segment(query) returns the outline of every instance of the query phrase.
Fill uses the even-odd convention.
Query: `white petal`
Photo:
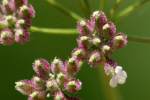
[[[110,81],[109,83],[112,88],[115,88],[117,86],[118,82],[118,79],[117,81],[116,76],[113,76]]]
[[[127,74],[125,71],[122,71],[122,73],[119,73],[117,76],[119,85],[120,84],[124,84],[126,82]]]
[[[122,72],[122,70],[123,70],[121,66],[116,66],[115,71],[116,74]]]

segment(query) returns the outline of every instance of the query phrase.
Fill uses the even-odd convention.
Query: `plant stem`
[[[124,0],[116,0],[115,4],[113,6],[110,11],[110,16],[113,17],[120,5]]]
[[[66,8],[62,5],[54,0],[47,0],[48,3],[52,5],[52,6],[60,11],[66,15],[71,17],[76,20],[81,20],[83,18],[81,17],[74,12],[70,10],[67,8]]]
[[[32,32],[38,32],[50,34],[61,34],[59,35],[64,34],[62,35],[67,34],[76,34],[77,33],[76,29],[70,29],[56,28],[43,28],[39,27],[41,28],[33,26],[30,28],[31,33]]]
[[[118,19],[120,19],[126,16],[127,16],[133,12],[141,7],[145,4],[149,2],[150,0],[143,0],[141,1],[135,2],[134,4],[130,5],[119,13],[116,17]]]
[[[139,43],[145,43],[150,44],[150,37],[145,37],[133,36],[128,36],[128,40],[131,41]]]
[[[103,10],[104,8],[104,6],[105,0],[101,0],[99,1],[100,3],[100,10]]]
[[[84,12],[85,16],[85,17],[89,17],[91,13],[90,6],[88,0],[79,0],[80,6],[82,11]]]
[[[99,66],[99,70],[100,76],[99,74],[101,83],[102,86],[100,87],[104,90],[103,91],[105,98],[105,100],[122,100],[122,99],[119,93],[118,89],[114,88],[111,88],[109,85],[109,77],[106,76],[104,72],[103,66]]]
[[[57,28],[44,28],[33,26],[32,26],[30,30],[32,32],[38,32],[50,34],[61,34],[59,35],[64,34],[62,35],[66,34],[70,35],[71,34],[77,34],[78,33],[76,29],[71,29]],[[128,40],[131,41],[139,43],[149,43],[150,45],[150,37],[146,37],[132,36],[128,36]]]

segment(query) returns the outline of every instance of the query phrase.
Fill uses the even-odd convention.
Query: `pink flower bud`
[[[114,23],[113,22],[110,22],[106,23],[103,27],[104,32],[105,31],[106,36],[109,35],[109,37],[114,37],[114,36],[116,33],[116,27]]]
[[[60,91],[59,91],[55,93],[54,96],[54,100],[69,100],[67,99],[66,98],[62,92]]]
[[[83,48],[75,48],[72,53],[72,56],[80,60],[84,60],[82,59],[86,58],[86,50]]]
[[[35,62],[33,64],[33,68],[37,75],[43,79],[47,79],[49,76],[50,69],[50,65],[47,60],[43,59],[37,59],[39,60],[35,60]]]
[[[27,18],[25,17],[30,18],[31,18],[35,16],[35,12],[32,6],[33,5],[26,6],[28,5],[24,5],[20,7],[19,16],[23,18]]]
[[[10,45],[14,43],[14,35],[12,31],[8,29],[4,29],[6,30],[2,30],[0,33],[0,43],[4,45]]]
[[[57,82],[55,81],[57,80],[49,80],[46,82],[46,86],[47,90],[48,91],[53,94],[54,93],[58,91],[59,91],[59,86]]]
[[[56,58],[52,61],[51,66],[51,71],[56,74],[61,72],[65,72],[63,71],[65,70],[63,62],[59,59]]]
[[[15,32],[15,41],[18,43],[22,44],[28,41],[29,40],[29,36],[30,34],[27,30],[21,29],[16,29]]]
[[[14,83],[17,85],[15,86],[16,90],[25,95],[29,95],[34,91],[34,87],[32,81],[28,80],[24,80]]]
[[[92,52],[90,56],[88,61],[90,65],[91,64],[93,66],[95,66],[101,62],[102,58],[102,56],[99,51],[96,51]]]
[[[66,82],[64,86],[67,91],[71,93],[73,93],[79,91],[81,88],[82,83],[78,80],[70,80],[72,81],[68,81],[67,84]]]
[[[69,59],[66,63],[65,65],[67,73],[72,76],[73,75],[75,75],[80,69],[82,62],[73,57],[71,58],[69,58]]]
[[[46,93],[43,91],[34,91],[31,95],[30,93],[28,100],[46,100]]]
[[[123,48],[125,45],[126,47],[126,45],[128,41],[127,40],[127,36],[126,35],[122,33],[118,33],[118,35],[116,35],[113,39],[113,47],[116,48]]]

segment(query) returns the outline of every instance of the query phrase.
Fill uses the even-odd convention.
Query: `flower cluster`
[[[29,100],[46,100],[46,98],[51,97],[55,100],[80,100],[77,98],[68,96],[68,93],[74,93],[80,90],[82,85],[80,81],[80,80],[75,78],[77,73],[79,72],[82,64],[82,62],[88,62],[91,67],[95,67],[101,64],[104,66],[104,70],[106,74],[107,75],[111,77],[110,81],[110,85],[111,87],[115,87],[119,84],[124,84],[126,80],[127,76],[127,73],[114,61],[111,58],[112,53],[120,48],[123,48],[127,43],[127,37],[124,33],[115,31],[117,30],[113,22],[109,21],[105,15],[102,11],[95,11],[89,20],[80,21],[77,26],[77,28],[80,34],[78,38],[77,37],[77,42],[78,46],[72,51],[71,56],[67,61],[63,61],[57,58],[54,59],[51,63],[50,65],[47,60],[43,59],[40,59],[36,60],[33,64],[33,68],[36,74],[31,80],[24,80],[17,82],[16,83],[16,89],[23,94],[29,96]]]
[[[35,15],[35,12],[33,7],[28,2],[28,0],[2,0],[2,3],[0,5],[0,44],[5,45],[10,45],[16,42],[17,43],[23,44],[23,43],[28,41],[29,39],[29,29],[31,25],[32,21],[32,19]]]
[[[51,63],[50,65],[47,60],[43,59],[34,60],[36,61],[33,64],[33,68],[36,74],[31,80],[22,80],[18,82],[16,82],[16,87],[15,85],[16,90],[17,90],[23,94],[29,96],[29,99],[27,100],[46,100],[46,98],[53,97],[54,100],[79,100],[79,99],[74,97],[70,97],[66,94],[70,93],[74,93],[80,90],[81,88],[82,82],[81,84],[80,80],[75,78],[75,74],[79,71],[81,65],[81,61],[80,63],[75,62],[78,60],[71,58],[67,61],[64,62],[59,59],[55,58]]]
[[[94,67],[101,64],[104,65],[111,60],[111,56],[113,52],[114,52],[120,48],[123,48],[127,43],[127,37],[124,33],[120,32],[117,32],[115,24],[107,19],[106,15],[101,11],[95,11],[92,15],[89,20],[83,20],[78,23],[77,28],[80,34],[77,40],[78,46],[74,51],[73,49],[73,56],[75,56],[79,59],[83,59],[81,60],[86,61],[93,67]],[[127,77],[125,71],[120,71],[114,74],[111,74],[112,75],[112,79],[110,81],[110,85],[113,87],[117,86],[117,81],[119,80],[115,80],[114,77],[120,78],[124,77],[123,82],[118,82],[124,84]],[[114,70],[119,70],[118,69],[118,65],[117,64],[113,66],[110,66],[111,68],[109,68],[111,72],[113,73],[117,71]],[[117,77],[121,74],[119,73],[123,73],[122,77]],[[103,66],[105,67],[103,68],[108,70],[109,69],[108,68],[104,68],[107,66]],[[114,71],[112,72],[112,70],[111,69],[113,69]],[[106,74],[109,75],[111,75],[110,74]],[[116,85],[115,83],[116,81]],[[120,70],[120,67],[119,68]]]

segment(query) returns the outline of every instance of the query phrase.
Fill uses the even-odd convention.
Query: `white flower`
[[[117,66],[114,70],[114,74],[111,79],[109,84],[110,84],[111,87],[115,87],[119,84],[124,84],[126,82],[127,74],[122,68],[121,66]]]
[[[122,68],[121,66],[116,66],[115,68],[109,65],[107,65],[107,67],[106,65],[104,69],[106,74],[107,75],[111,75],[112,76],[109,83],[110,85],[110,86],[114,88],[115,87],[119,84],[124,84],[126,82],[127,74]]]

